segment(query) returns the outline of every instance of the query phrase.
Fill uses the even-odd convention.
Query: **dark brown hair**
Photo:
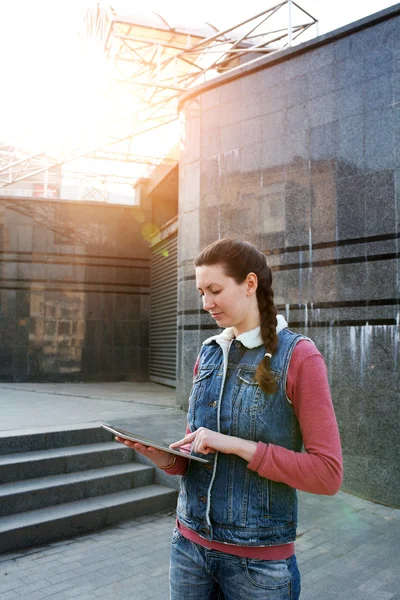
[[[261,335],[266,352],[274,354],[278,345],[278,337],[276,332],[277,322],[277,312],[274,302],[274,294],[272,288],[272,273],[267,264],[265,255],[249,242],[238,239],[223,238],[208,245],[195,259],[195,267],[220,264],[223,268],[226,275],[233,278],[237,284],[242,284],[249,273],[256,273],[258,280],[258,286],[256,292],[260,317],[260,323]],[[257,368],[255,378],[258,384],[264,392],[271,394],[275,392],[277,388],[275,376],[271,370],[269,357],[263,357]]]

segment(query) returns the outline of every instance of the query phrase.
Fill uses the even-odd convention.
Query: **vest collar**
[[[236,339],[242,343],[247,348],[252,349],[257,347],[263,345],[260,330],[260,325],[254,329],[240,334]],[[228,345],[235,336],[232,328],[226,328],[219,334],[206,339],[203,343],[203,345],[207,345],[215,341],[220,345]],[[282,315],[277,315],[277,328],[276,330],[277,334],[283,329],[287,328],[288,324]]]

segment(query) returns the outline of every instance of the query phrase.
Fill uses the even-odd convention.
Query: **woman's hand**
[[[165,451],[161,450],[135,442],[126,439],[118,436],[115,439],[115,440],[135,450],[139,453],[151,460],[156,466],[162,469],[170,465],[173,461],[173,456]]]
[[[191,451],[201,454],[215,453],[216,451],[228,454],[235,454],[247,461],[250,462],[256,450],[257,446],[256,442],[226,435],[203,427],[201,427],[194,432],[187,435],[182,439],[170,445],[171,448],[176,449],[187,444],[191,444]]]

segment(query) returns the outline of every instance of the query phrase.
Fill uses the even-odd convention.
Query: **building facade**
[[[399,505],[398,478],[399,352],[400,52],[400,5],[302,45],[243,66],[186,94],[180,106],[185,123],[184,142],[180,165],[178,258],[178,397],[184,407],[187,403],[193,367],[202,340],[216,332],[212,319],[202,311],[194,281],[193,259],[205,245],[226,235],[244,237],[263,250],[273,271],[276,304],[293,329],[309,334],[325,357],[344,450],[345,470],[344,489],[380,502]]]
[[[148,378],[150,273],[149,228],[145,212],[140,206],[117,206],[95,203],[68,202],[57,200],[11,198],[3,197],[0,202],[0,328],[2,343],[0,349],[0,380],[17,382],[30,381],[111,381],[127,379],[142,381]]]

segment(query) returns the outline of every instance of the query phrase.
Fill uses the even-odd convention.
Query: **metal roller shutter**
[[[176,361],[177,339],[177,232],[176,232],[152,247],[151,268],[150,330],[150,356],[149,379],[155,382],[176,387]]]

